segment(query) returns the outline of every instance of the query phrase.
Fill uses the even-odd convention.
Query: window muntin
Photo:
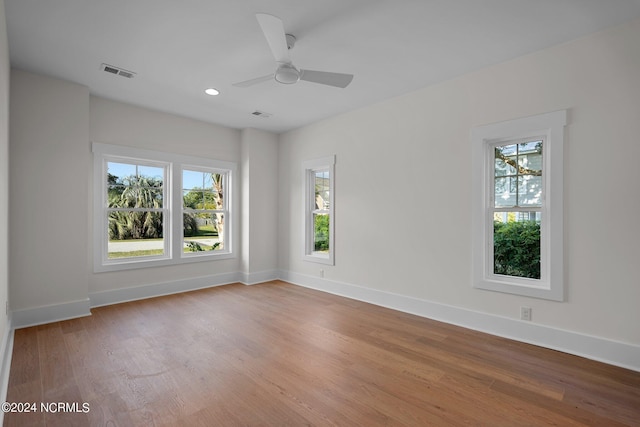
[[[225,221],[228,217],[227,200],[225,196],[229,172],[211,169],[201,169],[195,170],[191,168],[182,170],[183,250],[185,256],[205,255],[211,251],[224,251],[229,244],[225,244],[226,229],[227,225]]]
[[[333,265],[334,261],[334,205],[333,182],[335,156],[304,162],[305,202],[305,260]]]
[[[113,271],[234,257],[232,248],[237,230],[232,228],[233,216],[233,179],[236,169],[235,163],[107,144],[93,143],[92,148],[94,155],[93,203],[94,221],[94,272]],[[202,181],[200,198],[206,202],[223,194],[222,205],[213,207],[206,203],[194,204],[188,213],[202,217],[200,221],[206,224],[224,224],[223,236],[215,238],[222,243],[207,245],[197,241],[190,244],[184,241],[186,221],[184,205],[183,170],[199,173]],[[219,191],[213,181],[208,180],[207,175],[213,179],[213,172],[220,178]],[[186,188],[187,192],[194,189],[195,185],[188,184]],[[203,251],[198,248],[215,250]],[[123,244],[129,246],[123,249]]]

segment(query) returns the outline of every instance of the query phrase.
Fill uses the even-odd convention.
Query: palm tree
[[[154,238],[162,237],[163,229],[162,213],[156,210],[162,208],[163,200],[163,183],[161,179],[144,176],[138,176],[132,175],[116,181],[110,187],[109,208],[115,209],[109,212],[109,238],[114,239],[131,239]]]
[[[216,190],[214,193],[214,199],[216,210],[224,211],[224,175],[217,173],[212,173],[211,175],[214,188]],[[215,214],[216,218],[216,226],[218,234],[218,238],[220,243],[218,248],[223,250],[224,246],[224,227],[225,223],[224,214],[219,212]]]

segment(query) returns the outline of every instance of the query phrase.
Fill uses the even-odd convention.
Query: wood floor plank
[[[14,387],[19,385],[36,381],[39,382],[41,376],[37,334],[33,333],[33,329],[20,329],[15,331],[14,339],[12,363],[9,387]]]
[[[466,329],[278,281],[251,286],[237,284],[93,309],[92,316],[15,331],[8,402],[55,402],[87,404],[90,411],[60,411],[53,413],[5,414],[6,426],[259,426],[285,425],[352,426],[449,426],[466,425],[495,426],[544,425],[575,426],[640,426],[640,373]]]

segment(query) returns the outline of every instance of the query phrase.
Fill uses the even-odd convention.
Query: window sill
[[[94,273],[121,271],[146,268],[175,265],[187,264],[196,262],[215,261],[235,258],[235,254],[230,252],[212,254],[185,254],[179,258],[169,259],[171,258],[150,258],[108,263],[94,266]]]
[[[512,282],[509,277],[505,280],[501,280],[497,279],[485,279],[477,280],[474,284],[474,288],[530,297],[555,301],[563,301],[563,297],[562,286],[558,286],[552,287],[549,282],[530,279],[515,278]]]
[[[303,259],[304,260],[310,262],[318,263],[328,265],[334,265],[334,261],[331,255],[327,254],[328,255],[321,255],[317,254],[319,255],[305,255]]]

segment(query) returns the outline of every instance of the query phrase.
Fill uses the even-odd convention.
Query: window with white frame
[[[563,161],[564,127],[566,123],[566,110],[473,128],[472,134],[473,178],[473,256],[474,287],[482,289],[560,301],[564,300],[563,269]]]
[[[121,259],[146,257],[156,259],[166,259],[170,252],[165,237],[169,216],[167,206],[168,195],[167,182],[169,164],[149,161],[114,157],[105,157],[104,164],[107,174],[103,181],[104,213],[107,219],[105,232],[108,238],[106,260],[116,262]]]
[[[232,257],[232,182],[236,167],[233,163],[106,144],[94,143],[92,147],[94,155],[94,272],[111,271]]]
[[[225,219],[228,215],[228,202],[225,196],[229,171],[192,167],[182,169],[183,213],[183,231],[184,251],[191,256],[207,255],[209,251],[224,251],[226,247]]]
[[[335,155],[323,158],[304,162],[305,202],[305,260],[333,265],[334,261],[334,183],[334,175]]]

